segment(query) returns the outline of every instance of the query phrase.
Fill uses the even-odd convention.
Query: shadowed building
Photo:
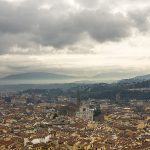
[[[91,121],[95,121],[95,117],[96,117],[101,114],[100,109],[97,107],[96,107],[84,102],[85,103],[81,103],[83,104],[79,107],[79,111],[76,113],[76,117],[86,120]]]

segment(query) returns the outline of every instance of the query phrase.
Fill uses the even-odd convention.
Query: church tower
[[[81,91],[77,90],[77,103],[76,101],[78,107],[79,105],[80,107],[81,101],[80,92]]]

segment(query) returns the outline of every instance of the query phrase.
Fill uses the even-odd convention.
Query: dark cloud
[[[130,11],[128,15],[129,15],[130,18],[133,23],[133,25],[137,28],[142,32],[145,32],[149,30],[150,22],[149,18],[150,20],[150,8],[145,8],[144,10],[142,9],[137,9]]]
[[[80,21],[81,23],[82,21],[82,26],[85,26],[82,28],[86,29],[85,32],[87,31],[90,36],[99,42],[115,41],[120,40],[125,37],[128,37],[130,34],[130,24],[128,21],[128,19],[121,14],[118,13],[114,14],[111,13],[107,11],[103,10],[99,10],[95,11],[86,11],[82,12],[80,16],[79,15]]]
[[[42,1],[38,0],[34,0],[32,1],[28,0],[23,2],[18,5],[4,1],[0,1],[0,53],[10,53],[12,47],[17,46],[22,48],[37,49],[38,54],[38,46],[43,46],[45,47],[50,46],[59,49],[66,47],[64,46],[74,45],[75,43],[80,41],[85,33],[91,38],[96,41],[101,43],[109,41],[118,41],[129,36],[130,36],[131,22],[134,22],[134,26],[135,26],[141,30],[143,30],[147,27],[148,19],[145,17],[149,14],[146,13],[142,14],[143,13],[133,12],[128,15],[131,17],[127,17],[122,14],[116,13],[112,13],[111,11],[104,9],[102,5],[96,10],[82,9],[77,11],[75,10],[71,10],[72,8],[67,2],[58,0],[46,0]],[[81,0],[80,4],[88,6],[92,5],[90,1]],[[50,9],[40,9],[43,3],[50,4]],[[97,5],[98,1],[93,4],[93,7]]]
[[[11,3],[4,1],[0,1],[0,32],[5,34],[8,33],[16,34],[21,32],[21,33],[25,32],[29,32],[32,31],[36,22],[37,14],[37,9],[38,9],[34,4],[31,6],[27,6],[27,4],[17,6]]]

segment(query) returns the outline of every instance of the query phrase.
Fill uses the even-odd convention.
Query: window
[[[86,111],[86,108],[83,108],[83,111]]]

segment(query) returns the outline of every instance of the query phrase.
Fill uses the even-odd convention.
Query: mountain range
[[[70,79],[75,77],[72,76],[60,74],[58,74],[43,72],[28,72],[30,73],[25,73],[10,75],[3,78],[1,79],[6,80],[30,80],[43,79],[41,80],[48,79]]]
[[[125,87],[127,86],[137,88],[147,86],[147,84],[149,88],[150,78],[150,74],[141,76],[138,76],[133,78],[125,79],[109,83],[109,84],[108,83],[104,81],[99,79],[98,81],[95,76],[88,78],[89,77],[82,78],[84,77],[81,78],[74,76],[65,75],[61,74],[57,74],[42,72],[32,72],[28,73],[24,73],[6,76],[6,77],[0,79],[0,91],[22,90],[31,89],[47,89],[60,88],[64,89],[72,87],[77,87],[80,85],[98,85],[101,83],[106,83],[104,87],[106,87],[109,85],[110,87],[113,87],[114,85],[120,87]]]
[[[95,76],[87,77],[80,77],[68,75],[62,74],[53,73],[43,72],[26,72],[28,73],[24,73],[9,75],[2,78],[0,78],[0,82],[1,86],[3,84],[37,84],[54,83],[85,83],[83,84],[91,83],[89,84],[96,83],[104,82],[108,83],[109,82],[128,83],[142,82],[143,81],[150,80],[150,74],[141,76],[137,76],[132,78],[126,79],[124,79],[117,81],[117,78],[111,81],[110,79],[109,81],[109,77],[102,73]],[[108,79],[106,80],[105,81],[105,76]]]
[[[136,83],[145,81],[150,80],[150,74],[146,74],[148,75],[138,76],[132,78],[120,80],[119,83]]]
[[[0,78],[0,82],[1,86],[3,84],[5,84],[3,85],[8,84],[6,85],[11,84],[9,85],[14,84],[40,84],[57,83],[70,83],[74,81],[77,77],[68,75],[60,74],[51,73],[45,72],[26,72],[28,73],[24,73],[9,75],[2,78]]]

